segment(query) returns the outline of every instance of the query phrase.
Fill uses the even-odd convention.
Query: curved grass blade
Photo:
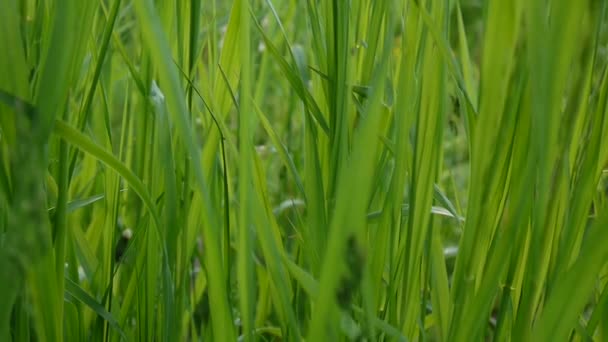
[[[86,198],[75,200],[68,202],[66,212],[71,213],[79,209],[81,209],[97,202],[105,198],[105,194],[96,194],[98,195],[91,196]],[[52,215],[56,208],[54,207],[49,207],[48,210],[50,215]],[[125,189],[120,191],[123,192],[127,190]]]
[[[65,280],[65,296],[66,300],[75,299],[82,303],[88,307],[99,316],[109,323],[109,326],[117,332],[118,332],[123,339],[127,340],[125,333],[119,325],[118,322],[111,313],[108,312],[102,304],[98,302],[91,296],[82,288],[75,282],[70,279],[66,275]]]
[[[450,210],[440,206],[431,206],[431,214],[451,218],[456,220],[459,222],[464,222],[465,218],[461,216],[455,214]],[[372,222],[380,218],[384,210],[379,210],[372,212],[368,213],[367,217],[368,221]],[[409,213],[410,209],[409,204],[405,203],[402,207],[402,214],[404,219]]]
[[[142,200],[148,209],[154,221],[157,228],[161,226],[160,217],[155,205],[142,181],[123,163],[103,148],[95,143],[77,130],[66,123],[61,121],[56,121],[54,132],[67,142],[80,149],[96,157],[102,162],[110,167],[125,179],[130,185],[132,189]]]

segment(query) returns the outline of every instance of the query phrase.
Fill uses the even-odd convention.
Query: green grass
[[[608,140],[608,10],[604,1],[532,0],[353,0],[347,1],[17,0],[0,3],[0,302],[0,341],[236,341],[363,341],[605,341],[608,337]]]

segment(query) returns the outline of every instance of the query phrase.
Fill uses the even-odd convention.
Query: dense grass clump
[[[317,341],[608,341],[608,30],[605,1],[583,0],[241,0],[225,1],[175,0],[15,0],[0,3],[0,341],[254,341],[258,340]]]

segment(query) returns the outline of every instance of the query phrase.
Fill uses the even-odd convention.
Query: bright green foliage
[[[608,5],[596,0],[311,0],[301,1],[257,0],[210,1],[190,0],[7,0],[0,3],[0,341],[256,341],[260,340],[315,341],[606,341],[608,337]]]

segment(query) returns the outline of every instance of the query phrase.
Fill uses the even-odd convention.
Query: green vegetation
[[[305,1],[253,0],[214,1],[188,0],[8,0],[0,4],[0,341],[275,341],[488,341],[607,341],[608,335],[608,34],[605,0],[309,0]]]

